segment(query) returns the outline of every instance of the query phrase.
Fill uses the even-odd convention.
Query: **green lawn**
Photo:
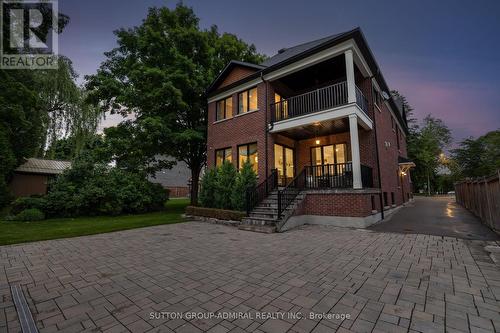
[[[52,219],[36,222],[14,222],[0,221],[0,245],[13,244],[27,242],[89,235],[150,226],[183,222],[186,221],[181,216],[184,212],[185,208],[189,203],[189,199],[172,199],[167,202],[165,211],[145,214],[120,216],[112,217],[107,216],[99,217],[86,217],[72,218]]]

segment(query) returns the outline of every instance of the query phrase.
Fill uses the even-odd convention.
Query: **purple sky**
[[[220,30],[236,34],[247,42],[255,44],[259,52],[272,55],[279,49],[360,26],[364,33],[391,89],[396,89],[405,95],[420,119],[430,113],[444,120],[451,129],[456,140],[471,136],[478,136],[500,127],[500,0],[470,1],[364,1],[351,0],[341,1],[249,1],[202,0],[183,2],[193,7],[204,28],[214,24],[218,25]],[[140,0],[59,0],[60,11],[71,17],[70,23],[60,38],[60,52],[73,60],[75,68],[80,75],[93,74],[104,59],[103,53],[112,49],[117,44],[113,32],[117,28],[138,25],[146,15],[148,7],[165,5],[171,7],[178,1]]]

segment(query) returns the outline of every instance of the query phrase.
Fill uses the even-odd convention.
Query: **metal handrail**
[[[280,219],[284,210],[285,210],[296,197],[305,186],[305,169],[303,169],[290,183],[281,190],[278,191],[278,219]]]
[[[277,169],[272,169],[270,174],[267,179],[255,187],[247,189],[246,194],[245,203],[247,215],[249,215],[251,211],[269,195],[269,193],[278,187],[278,173]]]
[[[357,85],[356,87],[356,101],[357,103],[365,114],[368,116],[368,101],[361,90]]]

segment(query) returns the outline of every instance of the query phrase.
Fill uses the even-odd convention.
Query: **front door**
[[[294,150],[285,146],[280,145],[275,143],[274,147],[274,151],[275,167],[278,171],[278,182],[279,186],[286,186],[293,178],[295,173],[294,162]]]

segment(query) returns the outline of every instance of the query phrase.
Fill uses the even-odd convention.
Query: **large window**
[[[246,161],[249,161],[252,166],[253,169],[257,174],[258,170],[258,157],[257,144],[255,143],[250,143],[252,144],[247,144],[239,146],[238,147],[238,169],[241,169],[243,165]]]
[[[255,88],[242,92],[238,94],[238,114],[242,114],[251,111],[255,111],[258,107],[258,103],[257,88]]]
[[[347,154],[347,144],[337,144],[335,145],[330,145],[315,147],[311,147],[311,165],[321,165],[332,164],[345,163],[348,161]]]
[[[224,148],[226,149],[222,149],[216,150],[216,166],[221,166],[224,162],[225,161],[232,162],[232,149],[230,148]]]
[[[216,102],[216,120],[220,120],[230,118],[233,116],[233,111],[232,107],[233,107],[232,101],[232,97],[228,97],[228,98]]]

